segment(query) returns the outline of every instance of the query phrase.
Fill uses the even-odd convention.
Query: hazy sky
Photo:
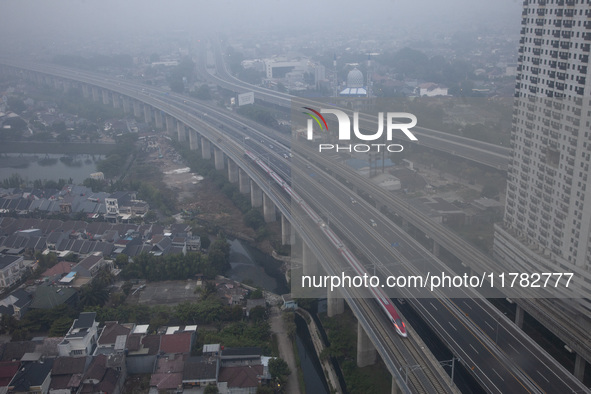
[[[312,0],[289,1],[285,0],[222,0],[216,1],[180,0],[0,0],[0,35],[3,42],[28,39],[38,42],[49,39],[61,39],[71,37],[80,40],[97,40],[106,32],[125,41],[126,36],[165,34],[172,31],[184,30],[192,33],[205,34],[219,31],[238,35],[242,31],[278,30],[282,27],[293,29],[299,27],[303,30],[323,29],[328,32],[348,30],[354,32],[357,26],[381,27],[395,31],[401,26],[422,31],[432,28],[439,29],[448,27],[452,31],[457,26],[469,24],[494,26],[509,23],[514,26],[517,36],[522,1],[512,0],[363,0],[358,1]],[[0,50],[6,45],[0,43]]]

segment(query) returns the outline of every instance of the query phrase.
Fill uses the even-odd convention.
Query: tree
[[[259,322],[265,320],[267,315],[267,311],[265,307],[261,306],[256,306],[250,310],[249,315],[250,320],[254,322]]]
[[[60,337],[65,335],[68,331],[72,325],[73,319],[69,317],[65,316],[66,317],[61,317],[55,320],[51,326],[49,333],[49,337]]]
[[[26,110],[27,106],[22,99],[15,97],[9,97],[7,103],[10,110],[18,114],[20,114]]]
[[[125,266],[129,263],[129,258],[126,254],[120,253],[115,259],[115,265],[119,268],[121,268]]]
[[[212,384],[211,384],[205,387],[204,394],[218,394],[219,392],[219,391],[216,385]]]
[[[83,286],[80,292],[80,303],[82,307],[95,306],[101,306],[105,304],[109,297],[109,294],[106,288],[98,286],[97,282],[93,282],[89,285]]]
[[[194,95],[197,98],[203,100],[211,100],[212,98],[210,90],[208,85],[206,84],[202,84],[196,91]]]
[[[284,376],[286,377],[290,375],[291,371],[286,361],[281,358],[277,357],[271,359],[268,364],[270,373],[273,378]]]
[[[256,230],[257,229],[265,224],[264,218],[260,210],[254,209],[250,209],[244,216],[244,224]]]

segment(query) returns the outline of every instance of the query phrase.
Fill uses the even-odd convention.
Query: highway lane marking
[[[508,345],[509,346],[517,353],[519,354],[519,352],[514,346],[507,342],[506,342]]]
[[[429,303],[435,310],[439,310],[438,309],[433,303],[429,302]]]
[[[472,344],[469,344],[470,348],[471,347],[478,355],[479,353],[474,347]]]
[[[499,362],[501,361],[493,351],[476,335],[474,331],[469,328],[463,321],[457,319],[458,322],[473,336],[475,340],[479,342],[500,365],[505,367],[506,371],[529,393],[531,392],[517,376],[510,370],[508,368],[506,365],[503,365]],[[453,315],[452,311],[448,308],[449,307],[442,302],[444,301],[439,300],[445,309],[446,308],[449,312],[449,313]],[[485,376],[487,374],[481,369],[480,369]],[[517,366],[521,371],[522,369],[518,365]],[[533,382],[538,388],[539,386]],[[449,301],[453,304],[453,301]],[[488,380],[490,380],[487,375]]]
[[[493,368],[491,368],[494,373],[495,371],[495,375],[496,373],[502,381],[504,381],[503,377]]]
[[[485,324],[489,326],[493,331],[494,329],[494,327],[490,325],[486,320],[485,323]]]
[[[462,301],[464,305],[467,305],[465,306],[472,310],[472,307],[467,304],[466,301]]]
[[[448,321],[449,325],[453,328],[454,328],[455,331],[457,331],[457,329],[452,323]]]
[[[538,370],[536,368],[536,372],[549,383],[550,381],[546,378],[547,377],[543,375],[545,374],[543,374]]]

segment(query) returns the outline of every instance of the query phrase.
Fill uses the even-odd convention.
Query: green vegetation
[[[127,167],[126,164],[131,157],[135,155],[136,151],[135,142],[137,139],[137,134],[126,134],[118,138],[116,146],[106,158],[97,163],[97,170],[103,172],[106,178],[114,178],[115,176],[123,174]]]
[[[270,327],[267,321],[249,323],[241,321],[237,321],[227,325],[219,330],[213,330],[199,329],[194,349],[198,350],[202,348],[203,344],[210,343],[221,343],[227,347],[262,347],[264,354],[269,354],[271,350],[270,337]]]
[[[206,84],[202,84],[196,91],[191,93],[191,97],[192,96],[198,99],[205,100],[210,100],[212,99],[212,95],[208,85]]]
[[[357,327],[357,321],[350,311],[346,310],[342,315],[330,318],[322,315],[321,321],[327,333],[330,345],[324,349],[320,356],[322,358],[335,357],[341,368],[345,381],[348,393],[353,394],[388,392],[391,386],[389,375],[383,363],[379,362],[374,365],[363,368],[358,368],[356,364],[356,351],[357,335],[355,327]]]
[[[167,78],[170,88],[173,92],[180,93],[184,92],[185,87],[184,80],[190,81],[193,79],[193,75],[195,67],[195,63],[187,56],[180,61],[179,65],[173,68]]]
[[[278,121],[274,118],[270,111],[263,107],[258,106],[253,104],[254,105],[248,105],[237,108],[236,112],[241,115],[253,120],[263,125],[268,127],[278,129],[279,125]]]
[[[288,376],[292,373],[286,361],[282,359],[277,357],[269,360],[268,368],[272,378],[282,386],[286,384]]]
[[[203,273],[207,278],[212,278],[217,274],[221,274],[228,268],[229,264],[223,247],[218,246],[213,255],[207,257],[199,253],[188,253],[185,255],[180,254],[176,255],[156,256],[149,254],[142,254],[135,257],[133,262],[124,266],[121,273],[121,277],[126,280],[133,279],[146,279],[151,281],[174,280],[180,280],[194,277],[197,274]]]

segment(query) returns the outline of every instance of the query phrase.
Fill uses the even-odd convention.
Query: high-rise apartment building
[[[513,156],[509,167],[504,224],[496,227],[495,254],[500,261],[505,260],[511,267],[547,267],[556,273],[562,268],[581,275],[589,276],[591,269],[591,176],[589,169],[591,154],[591,73],[589,60],[591,43],[591,0],[524,0],[512,129]]]

